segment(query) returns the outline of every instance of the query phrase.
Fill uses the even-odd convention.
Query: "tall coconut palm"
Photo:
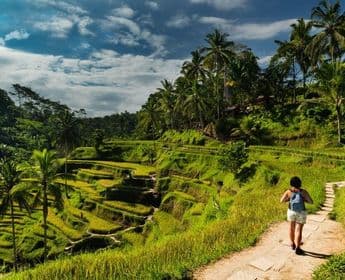
[[[207,110],[207,106],[206,99],[204,95],[196,83],[192,85],[191,93],[186,98],[184,104],[184,112],[186,116],[190,119],[192,119],[195,115],[199,120],[199,121],[201,128],[204,128],[204,115],[206,114]]]
[[[186,96],[184,102],[183,101],[184,113],[188,112],[188,116],[196,115],[198,116],[200,124],[203,129],[204,125],[204,115],[206,111],[206,99],[204,95],[201,90],[201,85],[204,81],[208,75],[208,71],[203,67],[204,58],[201,54],[200,50],[192,51],[192,60],[184,63],[182,68],[182,72],[184,73],[188,83],[187,89],[190,89],[191,93]]]
[[[337,123],[338,143],[341,144],[342,138],[341,124],[342,122],[342,107],[345,97],[345,64],[340,62],[333,63],[323,63],[320,67],[316,73],[317,83],[313,90],[322,93],[322,100],[335,108],[337,119]]]
[[[0,205],[0,213],[3,217],[9,209],[10,211],[12,234],[13,260],[14,268],[17,272],[18,262],[17,258],[16,235],[15,226],[14,203],[17,203],[21,209],[26,209],[29,213],[31,212],[29,200],[30,198],[30,194],[25,186],[24,187],[19,185],[20,179],[21,171],[19,171],[15,162],[7,158],[0,159],[0,191],[2,199]]]
[[[155,138],[160,135],[161,125],[161,112],[159,108],[158,107],[158,98],[157,94],[151,94],[148,99],[146,103],[143,105],[141,110],[138,115],[138,129],[141,130],[146,133],[148,132],[151,136],[151,137]]]
[[[204,66],[204,56],[202,56],[202,52],[199,49],[191,52],[192,56],[192,57],[191,61],[187,61],[183,63],[182,70],[183,73],[187,78],[197,82],[199,81],[203,81],[208,75],[208,71],[207,70]]]
[[[62,150],[65,158],[64,165],[65,190],[66,197],[68,197],[67,184],[67,160],[69,152],[80,142],[79,119],[75,116],[75,112],[71,112],[68,110],[64,110],[59,116],[58,114],[56,133],[57,131],[57,144]]]
[[[307,87],[306,86],[306,82],[307,76],[311,66],[311,57],[306,50],[311,41],[312,37],[310,34],[312,27],[312,22],[309,21],[307,22],[302,18],[295,23],[291,25],[292,29],[290,38],[290,42],[294,51],[297,62],[302,72],[303,78],[303,88]]]
[[[278,45],[277,53],[276,54],[272,59],[273,61],[278,60],[279,60],[282,65],[288,69],[287,76],[289,76],[291,72],[292,76],[292,83],[293,91],[292,102],[296,102],[296,81],[297,77],[296,62],[296,49],[292,42],[288,41],[277,41],[279,40],[275,41]]]
[[[42,151],[34,150],[32,157],[35,163],[35,175],[41,185],[37,192],[36,198],[34,204],[41,200],[42,204],[43,217],[44,239],[44,255],[43,253],[44,260],[46,260],[48,251],[47,242],[47,227],[48,205],[48,193],[54,196],[54,201],[57,208],[62,208],[62,199],[61,192],[58,186],[54,184],[54,180],[57,176],[57,172],[59,167],[59,164],[56,158],[56,153],[45,149]]]
[[[205,52],[205,56],[206,64],[210,64],[214,70],[215,68],[214,85],[214,93],[217,99],[217,118],[220,119],[222,114],[221,107],[223,103],[223,99],[225,94],[226,88],[227,66],[231,58],[235,56],[235,46],[234,42],[227,40],[228,34],[222,33],[217,29],[212,33],[208,34],[206,37],[206,41],[209,45],[201,50]],[[223,93],[220,93],[219,88],[219,78],[222,70],[223,71],[224,85],[224,89]]]
[[[163,112],[166,112],[168,119],[168,127],[171,129],[175,128],[174,127],[174,112],[175,96],[175,92],[173,83],[168,81],[169,80],[164,79],[161,83],[162,87],[157,89],[157,91],[160,95],[160,105]]]
[[[313,8],[311,16],[312,21],[312,25],[321,31],[315,35],[312,40],[309,49],[314,55],[327,53],[333,63],[337,60],[340,60],[345,48],[345,13],[341,11],[340,1],[338,0],[332,5],[328,0],[323,0],[319,2],[319,6]]]

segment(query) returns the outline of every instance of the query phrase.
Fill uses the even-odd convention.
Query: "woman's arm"
[[[313,204],[313,201],[309,194],[306,190],[303,190],[302,194],[305,201],[306,202],[312,204]]]
[[[290,192],[288,189],[283,195],[280,200],[281,203],[289,201],[290,197]]]

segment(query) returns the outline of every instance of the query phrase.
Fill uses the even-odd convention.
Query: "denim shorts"
[[[307,213],[306,211],[297,212],[290,209],[288,209],[287,214],[287,220],[289,221],[296,222],[300,224],[304,224],[306,223]]]

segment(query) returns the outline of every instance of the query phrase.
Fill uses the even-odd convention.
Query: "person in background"
[[[299,177],[296,176],[291,178],[290,183],[290,189],[286,190],[280,200],[280,202],[289,202],[287,213],[287,219],[290,223],[290,229],[289,234],[291,242],[291,247],[297,255],[301,255],[305,252],[300,248],[301,244],[303,227],[306,222],[307,214],[305,206],[305,202],[310,203],[314,203],[312,199],[307,191],[301,188],[303,183]]]

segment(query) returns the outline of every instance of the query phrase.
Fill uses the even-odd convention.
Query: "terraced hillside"
[[[309,212],[317,211],[324,199],[323,185],[325,181],[338,180],[344,175],[342,159],[335,158],[332,163],[325,161],[321,154],[284,148],[277,152],[275,147],[249,147],[249,160],[235,173],[221,165],[219,150],[225,147],[218,147],[147,141],[114,141],[106,143],[98,152],[93,148],[79,148],[72,154],[74,158],[68,161],[68,178],[60,178],[55,181],[63,188],[67,184],[67,194],[62,212],[50,207],[48,216],[50,257],[78,252],[92,251],[102,248],[111,249],[64,259],[39,266],[33,270],[14,275],[12,279],[62,279],[110,279],[116,274],[121,279],[159,279],[167,277],[188,278],[188,271],[217,258],[255,243],[258,237],[272,222],[282,220],[284,216],[284,206],[277,200],[288,184],[289,178],[293,175],[299,175],[314,198],[315,204],[309,207]],[[21,216],[17,218],[19,231],[25,232],[25,238],[20,234],[20,246],[35,255],[24,255],[33,262],[42,254],[40,214],[37,209],[29,218],[22,212],[18,212]],[[10,257],[9,235],[3,236],[2,242]],[[29,239],[27,223],[29,224],[32,238]],[[24,219],[25,226],[20,227],[20,221]],[[216,185],[218,181],[223,181],[223,186]],[[338,154],[344,153],[339,149]],[[11,261],[9,256],[6,261]]]

